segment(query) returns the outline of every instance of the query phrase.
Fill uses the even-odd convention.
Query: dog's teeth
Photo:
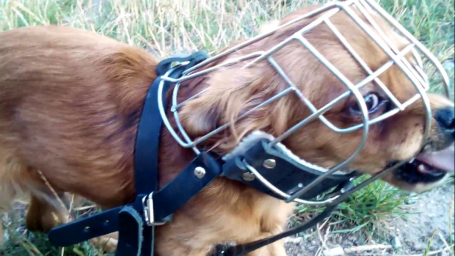
[[[418,168],[418,170],[422,172],[425,171],[425,166],[423,165],[419,165]]]
[[[415,159],[414,157],[413,159],[412,159],[407,163],[413,163]]]

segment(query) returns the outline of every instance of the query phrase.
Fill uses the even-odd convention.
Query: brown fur
[[[95,202],[105,209],[124,204],[133,199],[134,191],[133,151],[137,125],[143,101],[149,86],[155,78],[155,70],[158,60],[145,51],[90,32],[66,27],[47,26],[16,29],[0,33],[0,201],[4,207],[22,192],[32,195],[27,221],[28,228],[34,230],[48,230],[57,224],[48,217],[62,210],[36,171],[40,169],[57,193],[71,192]],[[265,195],[253,189],[219,177],[176,213],[172,222],[158,228],[156,243],[158,255],[182,255],[201,256],[206,254],[214,244],[228,242],[245,243],[281,232],[294,206]],[[180,98],[185,98],[208,86],[208,91],[185,106],[181,114],[183,124],[193,138],[211,130],[217,125],[236,119],[239,115],[287,86],[269,66],[262,63],[243,71],[236,65],[185,83]],[[366,149],[352,164],[352,168],[359,168],[371,174],[381,170],[388,161],[406,159],[419,151],[424,117],[423,105],[416,103],[405,111],[371,128]],[[300,45],[293,43],[276,53],[274,57],[304,94],[317,107],[321,107],[347,89]],[[277,136],[310,113],[301,101],[294,94],[261,109],[237,123],[232,130],[207,142],[206,146],[221,154],[229,153],[245,134],[254,130],[262,130]],[[343,135],[331,132],[323,123],[313,122],[283,142],[300,157],[328,168],[347,157],[357,148],[361,131]],[[320,26],[306,35],[307,39],[350,79],[356,82],[364,77],[363,72],[326,27]],[[192,152],[179,146],[164,128],[160,156],[160,186],[166,185],[195,157]],[[388,59],[344,14],[333,17],[332,21],[373,69],[379,67]],[[411,84],[397,68],[393,67],[380,77],[402,101],[415,93]],[[304,20],[244,49],[242,53],[268,49],[311,21]],[[325,114],[328,119],[340,127],[350,126],[361,121],[345,112],[345,107],[353,103],[353,99],[348,99]],[[261,256],[286,255],[282,240],[252,253]],[[449,101],[439,96],[430,96],[433,109],[449,105]],[[414,189],[389,177],[388,182],[410,190]],[[432,128],[433,145],[438,145],[438,129]],[[289,20],[310,9],[291,14],[283,20]],[[367,85],[367,90],[378,90],[372,85]]]

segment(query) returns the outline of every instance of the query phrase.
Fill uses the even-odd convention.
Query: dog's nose
[[[435,118],[438,124],[445,134],[454,137],[455,124],[454,119],[454,109],[452,108],[444,108],[436,111],[435,116]]]

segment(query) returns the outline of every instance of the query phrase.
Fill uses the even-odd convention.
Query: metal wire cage
[[[269,146],[274,147],[296,131],[314,120],[318,119],[333,131],[337,133],[348,133],[362,129],[362,135],[361,140],[357,148],[347,159],[330,169],[318,178],[306,186],[301,188],[290,195],[276,188],[254,170],[249,170],[266,186],[282,195],[287,202],[296,201],[301,203],[321,205],[344,199],[348,195],[360,189],[406,162],[406,160],[384,170],[360,184],[343,195],[337,195],[325,200],[317,202],[297,199],[302,195],[328,176],[346,167],[349,162],[356,158],[365,147],[370,125],[380,122],[402,111],[421,98],[426,111],[426,122],[422,144],[425,145],[429,133],[431,118],[431,111],[427,92],[430,88],[428,78],[424,71],[422,61],[416,66],[411,64],[404,56],[409,53],[417,54],[417,50],[431,63],[440,74],[447,96],[449,96],[449,78],[441,64],[434,55],[373,0],[350,0],[348,1],[332,1],[317,9],[279,26],[275,29],[251,39],[218,55],[214,56],[186,71],[181,78],[175,79],[164,76],[161,80],[175,83],[172,94],[171,107],[178,131],[173,128],[166,114],[166,107],[161,96],[158,97],[159,110],[164,123],[169,132],[182,147],[193,149],[196,154],[200,153],[198,145],[209,138],[229,128],[230,123],[226,123],[196,139],[191,139],[179,120],[179,110],[186,103],[204,93],[206,89],[180,103],[176,99],[183,82],[228,66],[247,61],[247,64],[241,67],[246,69],[261,61],[267,61],[288,85],[286,89],[264,101],[241,115],[238,119],[244,118],[257,109],[273,102],[294,92],[313,113],[299,122],[282,134],[270,141]],[[271,55],[292,42],[297,42],[308,49],[328,70],[345,85],[348,90],[321,108],[316,108],[295,85]],[[305,34],[321,24],[325,24],[368,75],[365,79],[355,84],[346,77],[331,63],[305,38]],[[375,71],[371,70],[331,21],[331,17],[340,12],[345,12],[391,59]],[[285,28],[304,19],[309,18],[318,16],[309,24],[273,47],[269,50],[251,53],[196,72],[200,68],[204,66],[269,36],[278,30]],[[324,113],[341,101],[350,96],[354,96],[361,110],[362,123],[346,128],[341,128],[336,126],[324,117]],[[392,66],[396,65],[412,83],[417,92],[413,97],[401,103],[378,77]],[[371,82],[375,82],[384,92],[393,105],[392,109],[370,120],[367,107],[360,89]],[[400,52],[372,17],[372,13],[378,14],[388,22],[397,31],[408,40],[409,44]],[[158,96],[162,95],[164,84],[160,82]],[[360,12],[369,23],[367,24],[357,13]]]

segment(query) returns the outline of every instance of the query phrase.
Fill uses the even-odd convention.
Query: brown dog
[[[52,216],[53,212],[62,212],[60,205],[39,174],[39,169],[59,196],[68,191],[86,198],[106,209],[124,204],[133,199],[135,190],[134,186],[133,153],[137,124],[146,92],[155,78],[155,68],[159,60],[145,51],[90,32],[68,27],[47,26],[22,28],[0,33],[0,207],[7,208],[15,198],[23,193],[32,195],[27,216],[27,229],[46,231],[57,225]],[[157,228],[156,250],[158,255],[206,255],[214,244],[233,242],[246,243],[281,232],[294,206],[263,194],[254,189],[223,178],[218,178],[176,213],[172,222]],[[269,65],[260,63],[248,69],[240,69],[241,65],[235,65],[184,83],[180,98],[186,98],[205,87],[210,89],[185,105],[181,112],[182,123],[192,138],[205,134],[220,125],[235,119],[239,114],[284,89],[287,85]],[[405,110],[371,127],[365,150],[349,166],[369,174],[376,174],[392,161],[409,159],[421,151],[421,141],[425,115],[423,105],[418,101]],[[296,95],[290,95],[257,111],[236,123],[229,132],[207,141],[204,145],[222,156],[233,150],[242,138],[252,131],[259,130],[278,136],[311,113]],[[319,108],[346,91],[345,86],[337,79],[301,45],[292,43],[273,55],[275,59],[308,99]],[[309,124],[282,142],[298,156],[327,169],[347,158],[359,144],[361,131],[344,134],[334,133],[320,121]],[[326,26],[321,25],[306,34],[306,38],[352,81],[361,81],[366,75]],[[373,71],[389,59],[344,13],[333,16],[332,21]],[[429,95],[433,114],[430,138],[432,151],[442,150],[453,143],[453,105],[445,96]],[[179,146],[164,128],[160,156],[160,185],[168,184],[192,159],[195,153]],[[446,174],[414,169],[399,169],[383,179],[400,188],[418,192],[438,185]],[[405,101],[417,93],[411,83],[395,65],[379,77],[400,101]],[[352,97],[325,113],[326,118],[339,127],[346,127],[358,124],[361,120]],[[296,23],[242,50],[242,54],[270,48],[315,19],[309,18]],[[282,242],[277,242],[250,254],[263,256],[286,255]],[[380,102],[371,109],[371,117],[380,115],[388,109],[387,99],[379,98]],[[360,90],[366,98],[373,93],[383,94],[373,83]],[[388,28],[383,28],[401,50],[404,43]],[[282,24],[316,7],[295,12],[284,18]],[[417,61],[410,55],[408,59],[412,64]],[[238,53],[233,53],[226,58],[236,57]]]

